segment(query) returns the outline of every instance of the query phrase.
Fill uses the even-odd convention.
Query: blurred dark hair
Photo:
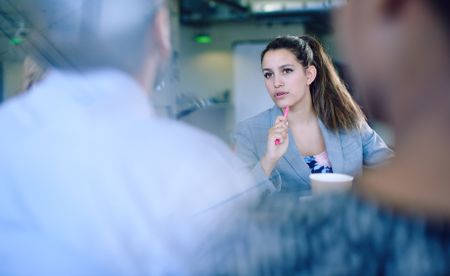
[[[425,2],[425,3],[430,5],[430,6],[433,10],[440,18],[445,25],[446,28],[449,33],[450,29],[450,15],[449,17],[450,9],[450,1],[448,0],[428,0],[423,2]]]
[[[448,15],[450,11],[450,1],[446,0],[428,0],[426,1],[422,1],[423,4],[428,5],[439,19],[444,24],[448,31],[450,31],[450,18]],[[395,15],[402,10],[405,4],[409,3],[409,0],[392,0],[384,2],[383,9],[386,11],[388,15]]]
[[[343,82],[340,78],[331,60],[320,43],[314,38],[310,36],[304,35],[299,37],[293,36],[282,36],[275,39],[268,44],[261,54],[261,63],[266,53],[273,50],[284,49],[288,50],[295,55],[299,62],[306,68],[313,65],[317,70],[317,75],[310,87],[313,107],[317,115],[328,129],[335,131],[342,129],[349,130],[358,129],[363,121],[365,120],[365,116],[359,106],[351,96]]]

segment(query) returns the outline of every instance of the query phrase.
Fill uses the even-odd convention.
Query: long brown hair
[[[341,129],[348,130],[358,129],[366,118],[358,104],[354,101],[343,82],[340,78],[331,60],[320,43],[314,38],[310,36],[304,35],[299,37],[293,36],[284,36],[278,37],[269,43],[263,51],[261,55],[261,62],[268,51],[280,49],[286,49],[293,53],[301,64],[306,68],[314,65],[317,71],[317,75],[314,81],[310,86],[310,89],[313,107],[317,115],[327,128],[336,132]]]

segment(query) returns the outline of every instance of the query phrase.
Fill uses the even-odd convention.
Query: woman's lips
[[[287,92],[276,92],[274,95],[275,98],[277,99],[281,99],[287,95],[289,93]]]

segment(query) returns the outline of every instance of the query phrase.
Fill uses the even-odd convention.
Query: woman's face
[[[295,55],[286,49],[269,50],[265,55],[262,62],[262,69],[266,88],[275,104],[281,108],[288,106],[292,107],[296,105],[306,98],[310,100],[310,95],[309,86],[312,82],[307,75],[307,71],[304,67],[298,60]]]

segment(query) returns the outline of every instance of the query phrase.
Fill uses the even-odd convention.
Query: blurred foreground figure
[[[357,78],[369,90],[382,92],[395,124],[397,143],[397,157],[390,166],[369,172],[358,184],[353,194],[330,195],[311,199],[305,203],[287,206],[279,202],[271,206],[255,207],[249,212],[236,212],[234,219],[224,222],[225,226],[211,235],[210,240],[202,249],[199,272],[235,275],[385,275],[450,275],[450,148],[448,144],[450,140],[450,46],[449,1],[433,0],[426,1],[356,0],[349,2],[338,24]]]
[[[23,94],[4,104],[0,110],[0,275],[143,275],[180,272],[185,270],[185,255],[203,229],[214,223],[212,215],[193,216],[229,201],[252,187],[232,169],[232,155],[225,145],[210,136],[180,124],[156,118],[148,101],[148,92],[154,87],[155,77],[171,50],[167,7],[158,1],[138,0],[21,0],[8,2],[24,12],[23,16],[34,30],[29,37],[30,51],[40,64],[47,63],[50,67],[45,78]]]

